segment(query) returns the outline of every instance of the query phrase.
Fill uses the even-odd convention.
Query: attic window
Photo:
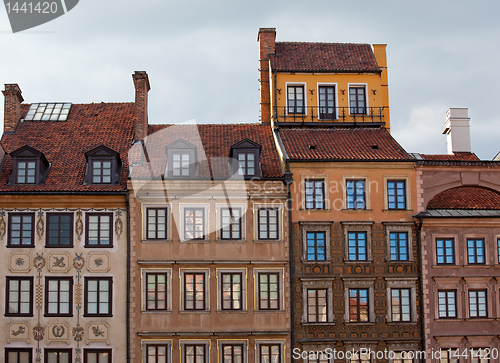
[[[38,184],[43,183],[47,174],[49,168],[49,164],[45,157],[41,152],[26,145],[14,151],[10,154],[13,160],[13,171],[9,181],[10,184]]]
[[[24,120],[31,121],[66,121],[71,107],[71,103],[32,103],[29,110]]]
[[[102,145],[89,151],[85,154],[87,161],[87,170],[85,180],[87,184],[119,184],[122,167],[122,163],[119,154],[113,150],[103,145]]]
[[[260,152],[261,146],[258,144],[248,139],[243,139],[243,140],[231,146],[231,152],[230,150],[231,157],[235,159],[233,163],[233,174],[237,173],[245,178],[259,177],[261,175],[260,168]]]
[[[177,178],[187,178],[196,176],[197,170],[196,147],[192,144],[182,139],[180,139],[166,146],[167,158],[167,176]]]

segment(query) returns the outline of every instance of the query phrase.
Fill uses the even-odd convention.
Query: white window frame
[[[229,242],[227,243],[242,241],[246,240],[246,224],[247,204],[231,204],[229,205],[225,203],[221,204],[217,203],[216,206],[216,215],[217,237],[217,241],[220,242]],[[241,227],[241,234],[239,239],[222,239],[222,223],[221,219],[222,213],[222,209],[228,209],[226,208],[239,209],[241,217],[240,219]]]
[[[218,292],[217,299],[218,303],[217,306],[218,312],[234,312],[247,312],[247,269],[222,269],[216,268],[217,276],[217,282]],[[222,309],[222,276],[225,273],[241,273],[242,279],[241,283],[242,309],[238,310],[232,310]]]
[[[284,285],[284,269],[254,269],[253,273],[254,275],[254,312],[261,312],[270,313],[283,312],[284,310],[284,300],[285,296]],[[260,297],[259,293],[260,289],[259,282],[259,273],[278,273],[278,288],[279,304],[278,309],[259,309],[259,303]]]
[[[259,363],[261,362],[261,345],[265,345],[269,344],[276,345],[280,345],[280,355],[281,361],[277,363],[285,363],[287,360],[285,356],[285,341],[283,340],[255,340],[256,354],[255,353],[256,358],[256,362]]]
[[[410,176],[408,175],[383,175],[384,201],[384,211],[397,212],[401,212],[413,210],[412,209],[411,193]],[[405,181],[405,192],[406,204],[405,209],[389,209],[388,202],[388,194],[387,181],[398,181],[400,180]]]
[[[179,211],[180,231],[179,235],[180,239],[180,242],[204,243],[208,242],[210,234],[209,227],[210,226],[209,222],[209,218],[210,208],[209,204],[179,204]],[[186,239],[185,234],[185,209],[204,209],[204,239]]]
[[[342,221],[341,223],[343,227],[344,235],[344,251],[345,255],[344,262],[352,264],[369,263],[373,261],[372,254],[371,234],[373,222],[371,221],[358,221],[354,222]],[[366,232],[367,256],[367,260],[349,260],[349,239],[348,232]]]
[[[334,82],[318,82],[316,87],[317,97],[316,96],[317,104],[318,120],[324,120],[320,118],[320,114],[319,109],[320,107],[319,102],[320,104],[319,94],[320,96],[319,90],[320,86],[330,86],[335,88],[335,94],[334,92],[335,102],[335,118],[330,121],[340,120],[339,119],[339,114],[340,112],[338,100],[338,91],[339,91],[338,87],[338,83]]]
[[[327,278],[317,279],[305,278],[301,278],[302,284],[302,293],[303,305],[302,324],[313,325],[329,325],[333,324],[335,318],[333,311],[333,283],[336,278]],[[327,322],[308,322],[308,295],[307,293],[308,289],[327,289]]]
[[[348,109],[348,115],[352,115],[350,111],[351,111],[350,101],[350,88],[359,88],[364,87],[365,91],[365,98],[366,106],[365,104],[366,112],[365,116],[369,116],[370,114],[369,98],[368,91],[368,83],[348,83],[347,86]],[[362,117],[362,114],[356,114],[354,115],[359,115],[359,117]]]
[[[307,82],[285,82],[285,114],[288,116],[293,117],[293,115],[303,115],[303,117],[307,117],[307,93],[308,91],[307,86]],[[288,87],[291,86],[303,86],[304,92],[304,100],[303,98],[304,104],[304,113],[288,113],[289,106],[288,103]]]
[[[179,348],[181,356],[180,357],[180,362],[182,363],[186,363],[184,357],[185,359],[185,346],[194,344],[199,345],[204,345],[205,347],[205,362],[203,363],[210,363],[211,345],[211,341],[206,339],[196,339],[188,340],[180,339],[179,342]]]
[[[315,222],[301,221],[298,223],[302,226],[303,245],[303,249],[302,262],[309,264],[326,264],[330,263],[332,259],[330,251],[330,229],[333,222],[330,221],[326,222]],[[326,255],[324,261],[319,261],[313,260],[309,261],[307,258],[307,232],[325,232],[325,251]]]
[[[145,363],[147,362],[147,346],[150,345],[166,345],[167,347],[167,363],[173,362],[172,361],[172,341],[171,339],[159,340],[155,340],[143,339],[141,340],[142,362]]]
[[[283,242],[283,204],[279,203],[270,204],[260,203],[255,203],[253,206],[254,231],[254,241],[259,242]],[[258,211],[261,209],[267,209],[272,208],[278,209],[278,239],[259,239],[259,215]]]
[[[386,256],[388,262],[406,263],[414,261],[413,254],[413,237],[412,228],[413,222],[387,222],[385,224],[387,247],[387,258]],[[408,260],[391,260],[391,254],[390,247],[391,249],[390,238],[390,233],[399,233],[402,232],[407,232],[407,242]]]
[[[171,312],[172,302],[171,288],[172,282],[172,269],[168,268],[169,269],[155,269],[141,268],[142,286],[142,297],[141,302],[142,300],[141,312],[146,313],[162,313]],[[164,273],[167,275],[166,284],[166,304],[167,310],[147,310],[147,273]]]
[[[223,345],[230,345],[235,344],[243,345],[242,356],[242,362],[240,363],[247,363],[248,361],[248,340],[244,339],[218,339],[217,341],[218,353],[219,351],[218,362],[220,363],[224,363],[224,356]]]
[[[374,288],[375,278],[366,277],[362,279],[358,278],[343,278],[344,286],[345,310],[344,321],[348,324],[360,324],[358,325],[374,324],[375,320],[374,299]],[[368,304],[369,318],[367,322],[350,321],[350,305],[349,290],[351,289],[368,289]]]
[[[364,211],[371,211],[370,192],[371,187],[369,175],[342,175],[342,182],[343,194],[342,198],[343,204],[343,209],[347,211],[357,211],[355,212]],[[364,189],[365,197],[365,209],[348,209],[347,204],[347,182],[352,180],[359,181],[365,181],[365,191]]]
[[[410,289],[410,321],[398,321],[393,323],[409,324],[407,323],[417,323],[418,315],[416,301],[416,288],[417,278],[386,278],[386,286],[387,294],[386,292],[387,300],[387,314],[386,316],[387,322],[392,322],[392,289]]]

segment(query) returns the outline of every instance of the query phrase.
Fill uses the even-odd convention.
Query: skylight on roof
[[[26,116],[25,115],[25,120],[30,121],[66,121],[71,107],[71,103],[33,103],[30,108]]]

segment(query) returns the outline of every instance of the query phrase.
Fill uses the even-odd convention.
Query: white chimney
[[[447,144],[448,154],[451,154],[459,152],[471,152],[470,133],[470,119],[468,116],[468,108],[451,108],[447,111],[446,116],[445,129],[442,133],[447,135]]]

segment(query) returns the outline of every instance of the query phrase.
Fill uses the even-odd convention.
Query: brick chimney
[[[275,48],[276,28],[260,28],[258,33],[259,51],[259,70],[260,74],[259,78],[260,86],[260,103],[261,123],[264,124],[270,125],[271,121],[271,96],[270,83],[269,60],[269,54],[275,54]]]
[[[4,132],[9,133],[14,132],[20,119],[21,115],[21,104],[24,100],[21,94],[22,93],[18,84],[5,84],[5,90],[1,92],[3,93],[5,98],[4,109]]]
[[[134,127],[134,140],[143,140],[147,136],[148,122],[148,93],[150,89],[150,85],[148,76],[145,71],[135,71],[133,75],[132,74],[135,88],[135,99],[136,115],[136,119]]]
[[[468,116],[468,108],[451,108],[447,111],[446,116],[445,129],[442,133],[447,135],[447,144],[448,154],[453,154],[459,152],[471,152],[470,131],[470,119]]]

